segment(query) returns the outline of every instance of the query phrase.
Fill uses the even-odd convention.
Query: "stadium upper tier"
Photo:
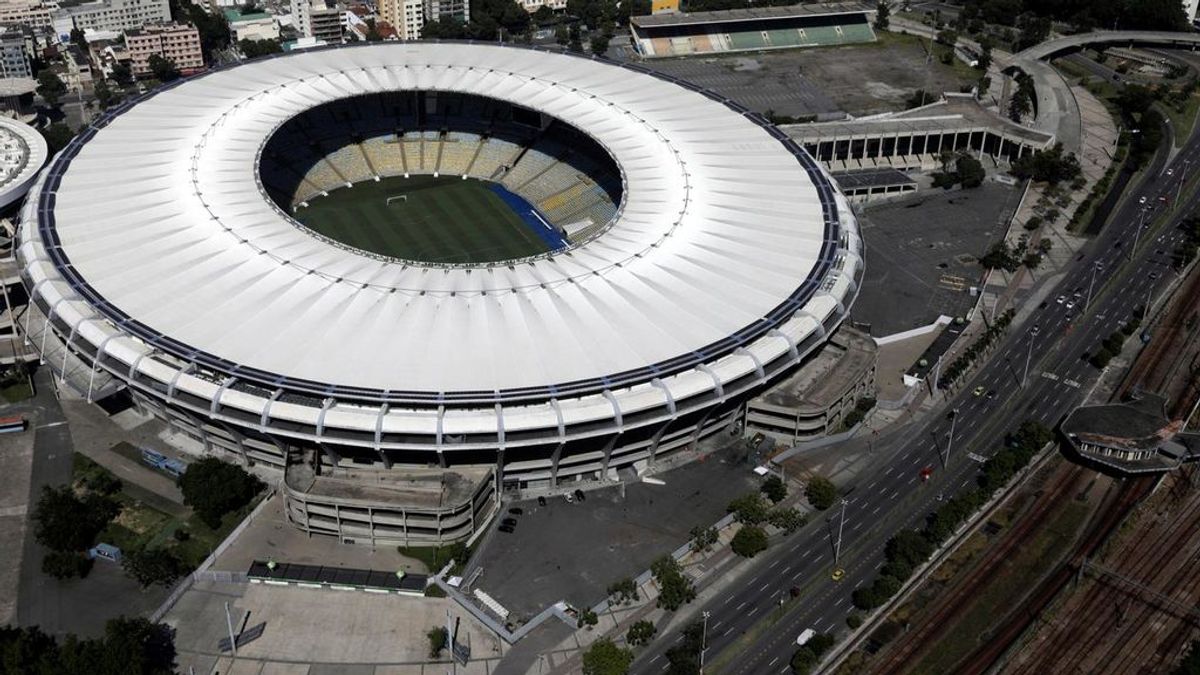
[[[318,48],[226,67],[167,86],[108,112],[56,157],[23,210],[18,256],[37,312],[25,328],[48,362],[83,392],[100,376],[129,387],[135,398],[239,443],[316,444],[334,458],[357,453],[384,462],[428,463],[434,449],[441,464],[495,462],[524,477],[571,460],[576,474],[627,464],[685,444],[726,421],[744,397],[795,365],[842,321],[862,272],[861,242],[853,215],[825,172],[788,137],[735,102],[633,66],[532,49],[473,44],[413,43]],[[514,264],[441,265],[379,259],[313,236],[281,210],[266,193],[258,169],[265,143],[280,126],[322,104],[369,94],[413,91],[469,94],[513,104],[579,130],[608,153],[621,176],[620,204],[608,230],[578,246]],[[423,129],[399,161],[439,161],[422,146],[441,132]],[[369,176],[380,148],[356,148],[346,164]],[[474,157],[500,166],[507,161],[502,147]]]

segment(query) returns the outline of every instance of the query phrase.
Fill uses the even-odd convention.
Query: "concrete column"
[[[565,442],[559,442],[551,456],[551,487],[557,487],[559,463],[561,458],[562,451],[565,446]]]
[[[670,420],[661,426],[652,438],[650,446],[650,453],[648,461],[651,465],[656,462],[657,457],[656,457],[659,444],[663,435],[670,425]]]

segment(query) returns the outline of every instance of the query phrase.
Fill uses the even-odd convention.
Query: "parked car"
[[[575,499],[573,495],[574,494],[568,493],[565,496],[565,500],[569,503],[574,503]]]
[[[546,506],[547,502],[546,498],[544,496],[540,496],[537,498],[537,502],[539,506]]]
[[[512,515],[518,516],[523,515],[523,509],[519,507],[513,507],[508,509],[508,513]]]
[[[577,501],[582,502],[586,500],[585,495],[582,490],[576,489],[574,492],[574,496]]]
[[[506,518],[502,520],[502,525],[515,528],[517,524],[517,520],[513,518]]]
[[[514,528],[506,525],[502,525],[498,527],[498,531],[505,533],[514,533]]]

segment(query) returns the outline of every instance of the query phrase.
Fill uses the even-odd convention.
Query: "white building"
[[[274,40],[280,37],[279,24],[274,16],[265,12],[243,14],[235,8],[224,9],[224,14],[235,42],[243,40]]]
[[[337,43],[341,41],[342,27],[342,12],[338,7],[329,5],[325,0],[290,0],[290,7],[296,29],[302,37],[310,37],[321,41]]]
[[[1185,13],[1189,22],[1194,24],[1196,20],[1198,9],[1200,9],[1200,0],[1183,0],[1183,5]]]
[[[72,28],[117,31],[139,28],[145,24],[170,22],[171,18],[168,0],[98,0],[93,2],[70,7],[60,8],[53,13],[53,20],[55,31],[64,38],[69,37]]]

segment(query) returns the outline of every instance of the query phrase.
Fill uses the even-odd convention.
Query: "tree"
[[[684,604],[691,602],[696,596],[696,592],[690,580],[685,577],[677,561],[667,554],[655,560],[651,565],[651,572],[660,589],[657,605],[661,608],[671,611],[676,610]]]
[[[1017,251],[1008,245],[1004,240],[995,243],[979,260],[980,264],[987,269],[1000,269],[1009,272],[1014,272],[1020,267],[1021,261]]]
[[[589,44],[589,49],[593,54],[602,56],[607,52],[611,36],[602,32],[597,32],[590,37]]]
[[[572,24],[569,28],[568,33],[569,37],[568,50],[573,52],[580,53],[584,52],[581,37],[581,30],[578,24]]]
[[[282,47],[278,40],[266,39],[261,40],[249,39],[242,39],[237,44],[238,50],[248,58],[253,58],[269,54],[282,53]]]
[[[793,655],[790,664],[792,671],[797,675],[806,675],[819,663],[821,658],[835,642],[833,637],[823,633],[812,636],[807,643],[799,648]]]
[[[57,74],[48,69],[44,69],[38,74],[36,91],[48,105],[52,107],[56,106],[67,90],[65,83],[61,80]]]
[[[888,541],[885,547],[886,560],[904,562],[914,568],[927,561],[933,551],[933,546],[920,532],[905,529],[898,532]]]
[[[1013,163],[1011,173],[1018,178],[1048,183],[1052,185],[1071,180],[1080,174],[1079,162],[1073,153],[1065,153],[1062,143],[1057,143],[1051,148],[1024,155]]]
[[[543,4],[535,11],[532,17],[535,23],[541,25],[545,25],[554,20],[554,11],[547,5]]]
[[[75,551],[52,551],[47,552],[42,561],[42,572],[57,579],[63,580],[76,577],[85,578],[93,566],[93,561],[85,555]]]
[[[582,671],[584,675],[625,675],[628,671],[634,656],[632,651],[618,647],[610,639],[602,638],[592,643],[582,656]]]
[[[806,497],[812,506],[817,509],[823,511],[831,507],[836,501],[838,497],[838,491],[832,482],[825,478],[820,476],[814,476],[807,484],[805,492]]]
[[[125,87],[133,84],[134,78],[131,69],[127,64],[121,63],[117,63],[112,66],[111,77],[118,85]]]
[[[239,467],[213,457],[206,457],[190,465],[178,482],[186,503],[193,508],[204,523],[215,529],[219,527],[223,516],[248,504],[264,486],[262,482]]]
[[[173,20],[180,23],[189,23],[195,26],[200,34],[201,46],[205,62],[213,61],[213,52],[228,47],[231,33],[229,25],[223,13],[206,11],[204,3],[192,3],[185,0],[169,0],[170,13]]]
[[[577,627],[582,628],[586,626],[589,628],[598,624],[598,616],[592,609],[584,608],[579,614],[577,621]]]
[[[429,629],[426,634],[429,650],[428,654],[430,659],[435,659],[439,657],[441,653],[448,645],[448,632],[446,627],[440,626]]]
[[[782,530],[786,534],[792,534],[807,523],[806,517],[795,508],[789,507],[773,509],[768,516],[768,522],[772,525]]]
[[[876,17],[874,23],[874,28],[879,31],[883,31],[887,30],[890,24],[890,0],[877,0],[876,7]]]
[[[709,527],[697,526],[692,528],[689,534],[691,539],[691,549],[696,552],[707,552],[716,544],[719,538],[719,534],[716,527]]]
[[[748,493],[731,501],[726,510],[733,513],[736,520],[744,524],[757,524],[763,522],[768,516],[768,506],[766,500],[758,493]]]
[[[639,596],[636,582],[631,577],[625,577],[610,585],[607,590],[610,603],[615,604],[627,604],[638,600]]]
[[[917,108],[936,101],[940,98],[938,95],[929,93],[922,89],[916,89],[906,100],[905,107],[908,109]]]
[[[47,143],[49,152],[51,156],[57,153],[67,146],[76,134],[66,125],[60,122],[52,124],[45,128],[40,130]]]
[[[761,487],[761,491],[771,502],[776,504],[783,500],[787,494],[787,487],[781,478],[775,475],[770,475],[763,483]]]
[[[986,72],[990,66],[993,60],[992,47],[990,40],[984,39],[980,41],[981,51],[975,67],[980,70]]]
[[[159,547],[124,551],[121,564],[124,570],[144,588],[153,585],[160,585],[167,586],[180,577],[186,571],[183,563],[174,553],[167,549]]]
[[[147,61],[152,74],[155,79],[164,83],[173,81],[179,78],[180,74],[173,61],[158,54],[152,54]]]
[[[78,28],[72,28],[70,32],[70,39],[71,43],[78,47],[83,54],[86,55],[89,49],[87,39],[84,31]]]
[[[69,634],[61,644],[37,628],[0,627],[0,672],[79,675],[168,675],[175,672],[174,632],[168,625],[150,623],[147,619],[119,617],[108,621],[102,637],[81,639]]]
[[[982,163],[977,159],[965,154],[959,157],[956,164],[958,179],[961,181],[963,188],[977,188],[982,184],[986,176],[986,172],[983,167]]]
[[[647,620],[639,620],[631,625],[626,635],[626,642],[633,646],[639,646],[649,643],[653,638],[657,632],[656,626],[651,622]]]
[[[107,80],[101,79],[95,83],[94,91],[101,109],[105,110],[121,101],[123,97],[122,93],[109,87]]]
[[[34,512],[35,528],[34,532],[36,540],[51,550],[63,552],[80,552],[92,546],[99,534],[119,511],[119,507],[114,501],[97,494],[89,494],[81,498],[76,495],[69,485],[56,488],[44,487]]]
[[[752,525],[743,525],[734,536],[731,542],[731,550],[737,555],[748,558],[752,558],[768,547],[768,537],[762,528]]]

